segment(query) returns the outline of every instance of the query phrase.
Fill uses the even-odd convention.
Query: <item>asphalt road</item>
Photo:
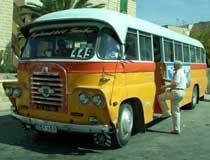
[[[147,132],[144,134],[138,134],[132,137],[128,144],[124,147],[119,149],[105,148],[94,145],[91,135],[73,134],[43,135],[41,135],[34,131],[29,132],[24,130],[19,122],[15,120],[9,115],[9,111],[0,111],[0,159],[5,160],[44,160],[48,159],[53,160],[104,160],[210,160],[210,103],[209,99],[204,101],[200,102],[194,110],[182,110],[181,114],[182,118],[182,133],[179,135],[174,135],[169,133],[172,126],[171,118],[162,120],[158,120],[149,126]]]

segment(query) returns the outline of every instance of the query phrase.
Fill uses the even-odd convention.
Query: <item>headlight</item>
[[[92,101],[94,105],[98,106],[98,107],[103,105],[104,103],[104,98],[100,95],[96,95],[92,97]]]
[[[13,95],[17,97],[20,97],[21,95],[21,90],[16,88],[17,89],[14,89]]]
[[[13,92],[13,88],[6,88],[5,91],[6,96],[12,96]]]
[[[88,94],[84,93],[80,93],[79,96],[80,103],[84,105],[88,104],[90,100]]]

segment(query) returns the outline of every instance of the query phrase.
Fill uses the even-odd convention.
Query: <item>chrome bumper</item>
[[[73,124],[57,122],[50,121],[44,120],[42,120],[34,118],[23,116],[13,112],[12,115],[15,118],[26,124],[33,125],[31,126],[40,125],[45,125],[54,126],[59,130],[70,132],[88,133],[106,133],[110,132],[110,127],[107,125],[85,125]]]

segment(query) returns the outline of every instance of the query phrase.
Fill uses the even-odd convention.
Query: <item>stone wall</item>
[[[7,46],[8,47],[10,48],[11,46],[11,42],[12,32],[13,12],[13,0],[1,0],[0,4],[0,50],[5,50]]]

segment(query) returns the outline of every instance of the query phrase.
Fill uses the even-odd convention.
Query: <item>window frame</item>
[[[135,29],[129,28],[126,35],[125,44],[124,46],[125,48],[123,55],[124,58],[122,58],[126,60],[139,61],[140,59],[140,54],[139,39],[138,37],[139,31]],[[126,42],[128,34],[131,34],[136,36],[136,40],[137,46],[136,45],[137,49],[136,47],[137,55],[137,59],[130,59],[128,58],[127,60],[126,55]]]
[[[174,61],[178,60],[182,61],[183,63],[183,50],[182,43],[180,42],[175,41],[174,44]],[[176,49],[177,51],[176,46],[180,46],[181,56],[181,60],[180,59],[177,59],[176,54]],[[179,56],[177,57],[179,58]]]
[[[164,62],[174,62],[174,52],[175,48],[174,47],[174,41],[170,39],[164,38],[163,41],[163,46],[164,50],[163,48],[164,54],[163,53],[164,58]],[[165,52],[166,54],[165,49],[165,43],[170,43],[172,46],[172,55],[171,59],[172,57],[171,61],[166,61],[166,56]]]
[[[138,40],[139,44],[138,42],[139,48],[139,57],[140,61],[145,62],[154,62],[153,47],[153,38],[152,37],[153,35],[149,33],[141,32],[143,31],[138,31]],[[150,40],[150,49],[151,49],[149,53],[150,55],[150,57],[149,55],[150,59],[142,60],[141,53],[141,48],[140,37],[143,37],[151,39]]]

